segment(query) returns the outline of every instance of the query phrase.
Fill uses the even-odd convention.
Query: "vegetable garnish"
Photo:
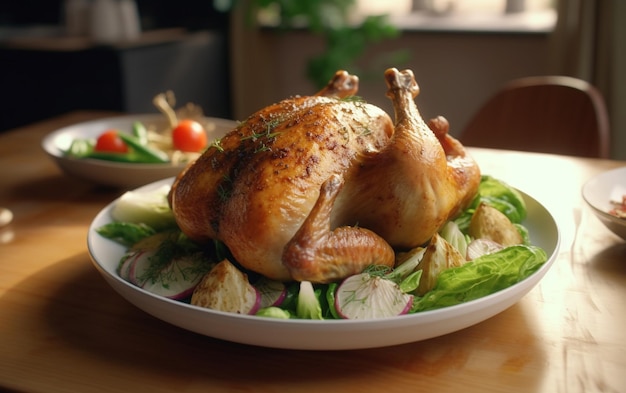
[[[463,232],[467,232],[473,214],[482,202],[495,208],[508,217],[511,222],[515,224],[521,223],[526,216],[527,212],[524,200],[522,196],[517,190],[505,183],[488,175],[481,176],[481,182],[477,193],[470,205],[459,217],[454,220]]]
[[[460,267],[452,268],[441,272],[434,288],[422,297],[415,300],[411,311],[416,312],[451,306],[483,297],[509,287],[534,273],[547,259],[546,253],[538,247],[520,245],[509,247],[495,253],[484,255],[473,261],[467,263]]]
[[[113,221],[97,230],[101,235],[128,246],[129,250],[119,263],[118,272],[123,279],[154,294],[221,311],[285,319],[343,319],[385,318],[457,305],[492,294],[518,283],[534,273],[548,260],[544,250],[530,244],[527,230],[519,220],[526,216],[526,207],[519,192],[499,180],[484,175],[473,204],[455,220],[447,222],[427,245],[403,252],[397,252],[395,267],[371,266],[360,273],[330,284],[316,284],[306,281],[285,283],[273,281],[242,269],[224,244],[216,240],[210,245],[201,247],[185,236],[176,225],[167,201],[170,186],[163,186],[147,192],[131,191],[119,198],[112,210]],[[516,243],[503,244],[497,241]]]
[[[341,317],[349,319],[366,319],[390,317],[405,314],[412,308],[413,296],[403,292],[397,284],[384,278],[366,273],[362,273],[346,278],[339,286],[336,293],[335,306]]]
[[[98,152],[121,153],[126,153],[129,151],[128,147],[120,137],[117,130],[108,130],[103,133],[97,138],[96,143],[94,147],[94,151]]]
[[[114,240],[126,246],[132,246],[145,238],[156,234],[156,231],[151,227],[145,224],[141,223],[138,224],[126,222],[112,222],[97,229],[97,232],[104,237]]]
[[[258,290],[248,282],[247,275],[235,267],[229,260],[224,260],[219,263],[204,276],[199,284],[193,291],[191,299],[191,304],[201,307],[209,308],[241,314],[254,314],[259,310],[261,302],[261,296]]]
[[[299,318],[308,319],[323,319],[322,314],[322,307],[311,282],[304,281],[300,283],[300,291],[299,291],[296,309],[296,314]]]
[[[203,150],[207,147],[207,136],[203,126],[199,122],[188,119],[184,119],[179,122],[177,126],[173,129],[172,133],[173,147],[184,152],[199,152]]]
[[[89,139],[77,139],[73,140],[69,148],[64,153],[65,156],[79,159],[87,159],[87,158],[130,163],[166,163],[170,162],[169,156],[163,151],[145,144],[146,139],[146,135],[139,131],[143,127],[136,124],[134,128],[138,135],[136,136],[117,130],[108,130],[101,134],[95,142]]]
[[[188,299],[196,287],[214,265],[206,254],[198,246],[190,242],[178,229],[166,232],[162,232],[146,237],[134,245],[123,257],[118,267],[118,274],[127,281],[152,293],[169,298],[180,300]]]
[[[277,281],[272,280],[262,277],[254,283],[255,289],[256,287],[261,296],[261,302],[260,307],[263,308],[272,307],[276,306],[277,307],[281,305],[287,296],[287,289],[284,283]]]
[[[170,163],[175,165],[194,161],[208,146],[208,139],[207,132],[215,129],[215,124],[205,121],[201,108],[193,104],[189,104],[174,111],[175,98],[172,92],[158,94],[153,101],[155,105],[163,114],[168,123],[165,127],[155,124],[144,124],[139,121],[132,122],[132,129],[127,130],[115,129],[103,130],[97,138],[77,138],[73,140],[70,146],[63,154],[68,157],[79,159],[92,159],[130,163],[147,163],[151,164]]]
[[[613,200],[609,202],[614,206],[613,208],[609,210],[609,214],[622,219],[626,219],[626,195],[623,195],[621,201],[615,201]]]
[[[141,157],[142,161],[148,163],[165,163],[169,162],[169,158],[167,154],[163,151],[153,148],[147,145],[142,144],[140,140],[132,135],[123,133],[119,133],[119,137],[129,146],[133,149],[138,156]]]
[[[117,201],[113,207],[111,212],[113,220],[117,222],[125,222],[138,224],[142,223],[157,229],[165,229],[175,227],[176,223],[174,217],[167,200],[167,194],[170,188],[170,185],[165,185],[151,192],[139,192],[129,191],[124,193]]]

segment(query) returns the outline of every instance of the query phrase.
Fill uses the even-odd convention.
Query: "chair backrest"
[[[482,106],[470,121],[459,137],[463,144],[471,146],[550,153],[588,157],[609,158],[610,136],[608,114],[604,100],[600,92],[588,82],[576,78],[561,76],[538,76],[513,80],[504,86]]]

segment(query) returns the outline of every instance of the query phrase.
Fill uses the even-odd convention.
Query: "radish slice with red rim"
[[[140,287],[154,294],[177,300],[185,299],[191,296],[194,289],[202,279],[207,269],[202,266],[207,263],[200,257],[192,255],[186,257],[182,257],[174,259],[161,270],[156,277],[146,279]]]
[[[280,282],[263,277],[254,283],[254,287],[259,291],[261,297],[261,301],[260,308],[264,308],[274,306],[280,306],[283,302],[287,294],[287,290],[284,284]]]
[[[374,276],[367,273],[361,273],[347,278],[339,285],[335,298],[335,306],[340,316],[347,319],[367,319],[391,317],[408,313],[412,307],[413,296],[402,292],[397,284],[391,281],[378,276]]]

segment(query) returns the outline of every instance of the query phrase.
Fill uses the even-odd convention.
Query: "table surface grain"
[[[590,176],[622,165],[626,162],[471,148],[484,173],[494,175],[533,196],[551,211],[560,226],[562,240],[558,259],[539,285],[512,307],[486,321],[457,332],[429,340],[385,348],[345,351],[298,351],[263,348],[227,342],[185,331],[147,315],[114,293],[91,264],[86,245],[86,233],[91,220],[107,204],[123,192],[64,176],[39,146],[43,136],[59,127],[112,114],[104,112],[76,112],[0,134],[0,207],[7,207],[15,214],[12,223],[0,229],[0,390],[23,392],[102,392],[107,391],[210,392],[343,392],[349,390],[368,392],[403,392],[422,391],[455,392],[626,392],[626,243],[603,227],[583,202],[579,189]]]

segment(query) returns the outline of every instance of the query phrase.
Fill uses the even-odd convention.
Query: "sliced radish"
[[[259,291],[249,283],[247,276],[226,259],[219,263],[208,273],[204,277],[194,290],[191,299],[191,304],[202,307],[228,312],[243,314],[255,314],[260,307],[261,301],[261,296]]]
[[[185,299],[192,295],[195,288],[202,279],[206,272],[202,267],[206,262],[194,254],[188,256],[172,259],[155,277],[144,280],[141,286],[144,289],[154,294],[177,300]]]
[[[152,258],[157,254],[157,250],[136,250],[128,253],[126,258],[122,261],[118,269],[121,278],[154,294],[177,300],[186,299],[192,294],[193,290],[210,268],[210,262],[200,253],[177,257],[160,266],[156,266]]]
[[[131,254],[128,254],[124,256],[120,262],[120,263],[117,270],[119,275],[123,280],[131,282],[130,281],[130,273],[131,267],[134,262],[135,258],[135,253]]]
[[[118,272],[121,278],[156,295],[178,300],[188,299],[195,287],[214,264],[199,248],[190,247],[184,240],[177,231],[168,231],[159,233],[143,239],[133,246],[123,257],[118,268]]]
[[[488,239],[480,238],[471,241],[467,248],[467,257],[466,257],[468,261],[476,259],[476,258],[502,250],[504,247],[498,243]]]
[[[129,281],[135,285],[141,287],[143,286],[143,283],[146,279],[146,275],[151,265],[150,257],[154,256],[156,254],[156,250],[151,250],[147,251],[141,250],[137,250],[134,254],[128,268],[128,273]]]
[[[282,282],[268,279],[268,278],[263,277],[254,284],[255,288],[259,291],[261,298],[261,302],[260,307],[263,308],[274,306],[280,306],[286,297],[287,293],[286,286]]]
[[[405,314],[411,309],[413,296],[402,292],[397,284],[391,281],[378,276],[373,276],[368,273],[361,273],[347,278],[339,285],[335,298],[335,306],[340,316],[347,319],[361,319],[384,318]]]

